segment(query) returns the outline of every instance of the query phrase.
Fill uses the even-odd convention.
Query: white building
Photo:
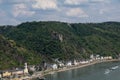
[[[108,56],[104,57],[105,60],[109,60],[113,59],[112,56]]]
[[[65,65],[61,62],[60,64],[59,62],[59,66],[62,67]]]
[[[94,55],[92,55],[94,54],[90,55],[90,59],[94,59]]]
[[[96,59],[96,55],[95,57],[92,53],[92,55],[90,55],[90,60],[93,61]]]
[[[14,75],[23,75],[24,73],[25,72],[21,69],[22,70],[18,69],[20,70],[15,70],[11,72],[13,76]]]
[[[0,74],[0,78],[2,78],[1,72]]]
[[[96,55],[95,58],[96,60],[100,60],[100,58],[101,60],[100,55]]]
[[[53,70],[59,69],[58,68],[57,64],[53,64],[52,67]]]
[[[75,59],[73,64],[75,65],[78,65],[77,61]]]
[[[101,60],[105,59],[103,58],[105,57],[101,56]]]
[[[72,62],[70,61],[65,65],[68,66],[72,66]]]
[[[85,64],[89,63],[89,61],[80,61],[80,64]]]
[[[93,62],[93,59],[88,60],[91,62]]]
[[[24,73],[24,74],[28,74],[28,70],[27,63],[25,63],[24,70],[23,69]]]
[[[108,56],[108,59],[113,59],[112,56]]]
[[[36,69],[35,70],[35,65],[32,65],[28,67],[29,71],[33,71],[33,73]]]

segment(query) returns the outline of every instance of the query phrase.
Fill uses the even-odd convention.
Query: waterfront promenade
[[[54,73],[65,71],[73,69],[81,68],[85,67],[99,63],[107,62],[120,61],[120,60],[116,59],[111,59],[113,60],[104,60],[100,61],[100,60],[90,62],[85,64],[73,65],[69,67],[65,67],[54,70],[49,70],[37,72],[35,72],[32,76],[28,77],[27,76],[28,80],[36,79],[35,78],[39,77],[43,77],[49,74],[53,74],[54,76]],[[27,78],[22,78],[25,79]]]

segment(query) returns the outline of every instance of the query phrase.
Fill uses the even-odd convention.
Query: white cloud
[[[23,16],[31,16],[36,13],[34,11],[30,11],[27,7],[26,5],[21,3],[22,4],[15,4],[13,7],[13,13],[14,17]]]
[[[57,1],[55,0],[34,0],[37,2],[31,6],[33,7],[33,8],[46,10],[47,9],[57,9]]]
[[[106,0],[92,0],[90,1],[97,2],[102,2]]]
[[[99,13],[101,14],[105,14],[103,13],[110,11],[108,9],[104,8],[105,9],[100,9]]]
[[[109,3],[111,1],[109,0],[65,0],[64,2],[65,4],[74,5],[86,4],[90,4],[91,2],[94,3],[103,3],[101,2],[105,3]]]
[[[88,16],[82,9],[78,8],[71,8],[73,9],[69,9],[66,13],[67,16],[74,17],[88,17]]]
[[[2,10],[0,10],[0,25],[7,25],[5,24],[14,25],[20,23],[20,22],[15,19],[10,17],[11,16],[8,16],[6,12]]]
[[[9,0],[6,2],[10,3],[8,2],[15,3],[27,3],[33,1],[31,0]]]
[[[65,0],[64,4],[65,2],[65,4],[74,5],[78,5],[89,1],[87,0]]]
[[[110,0],[90,0],[90,2],[99,3],[110,3],[112,1]]]

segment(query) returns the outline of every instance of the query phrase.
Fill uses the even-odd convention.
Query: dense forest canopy
[[[30,64],[38,64],[43,60],[51,60],[54,58],[59,58],[63,60],[76,59],[87,59],[92,54],[98,54],[102,56],[113,56],[115,59],[120,53],[120,22],[114,22],[94,23],[70,23],[72,24],[61,22],[54,22],[48,21],[50,22],[29,22],[23,23],[19,25],[15,26],[1,26],[0,29],[0,69],[2,69],[2,65],[8,64],[9,65],[4,68],[9,68],[13,66],[23,65],[21,64],[26,61]]]

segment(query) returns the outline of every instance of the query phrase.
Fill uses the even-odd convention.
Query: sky
[[[21,24],[19,23],[30,21],[28,22],[35,21],[57,21],[73,23],[85,23],[94,22],[94,23],[98,22],[115,21],[120,22],[120,0],[0,0],[0,25],[14,25]]]

